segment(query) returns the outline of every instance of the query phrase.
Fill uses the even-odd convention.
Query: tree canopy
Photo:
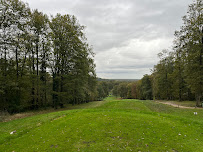
[[[95,66],[93,58],[94,54],[86,39],[84,31],[84,26],[80,25],[76,17],[68,14],[64,15],[58,14],[55,16],[49,17],[45,14],[37,10],[31,11],[28,5],[19,0],[1,0],[0,15],[0,87],[0,110],[6,110],[11,113],[51,106],[55,108],[62,107],[67,103],[76,104],[97,100],[97,92]]]

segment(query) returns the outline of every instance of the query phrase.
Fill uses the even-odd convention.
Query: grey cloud
[[[181,16],[186,14],[187,7],[191,0],[116,0],[42,0],[38,1],[32,0],[23,0],[28,2],[33,9],[36,8],[48,14],[54,14],[58,13],[75,15],[79,20],[80,24],[87,26],[86,31],[85,31],[89,42],[93,47],[95,54],[96,52],[95,62],[97,66],[96,70],[99,77],[110,78],[141,78],[144,73],[150,73],[150,69],[156,64],[158,60],[157,55],[162,49],[167,48],[172,45],[173,33],[182,25]]]

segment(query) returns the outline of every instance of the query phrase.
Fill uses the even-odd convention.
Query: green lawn
[[[144,152],[151,151],[185,152],[199,152],[203,151],[203,109],[181,109],[153,102],[154,101],[126,100],[117,100],[113,97],[109,97],[104,101],[93,102],[77,106],[78,109],[62,111],[38,115],[21,119],[14,120],[9,122],[4,122],[0,123],[0,151],[16,152],[53,151],[71,152],[82,151],[88,152],[111,151],[133,151],[137,152],[140,151]],[[10,132],[15,130],[17,131],[12,136]],[[192,114],[195,110],[198,114],[196,115]]]

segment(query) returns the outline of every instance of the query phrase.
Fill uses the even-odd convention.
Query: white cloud
[[[107,51],[103,52],[99,52],[96,56],[95,60],[97,65],[97,71],[98,75],[101,75],[101,77],[110,78],[110,77],[115,78],[140,78],[145,74],[150,74],[150,69],[152,69],[154,64],[155,65],[158,61],[157,55],[162,49],[163,48],[169,48],[172,41],[172,39],[166,38],[159,38],[150,40],[140,39],[132,39],[127,42],[124,46],[119,47],[115,47]],[[114,77],[113,73],[115,73]],[[126,75],[123,74],[126,73]],[[123,73],[121,74],[118,73]]]

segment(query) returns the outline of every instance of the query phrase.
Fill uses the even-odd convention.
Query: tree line
[[[31,10],[27,4],[19,0],[0,0],[0,110],[6,110],[10,113],[14,113],[29,110],[33,110],[41,108],[51,107],[55,108],[62,107],[67,103],[74,104],[78,104],[95,100],[100,98],[97,92],[97,83],[95,71],[94,54],[86,39],[84,31],[84,26],[80,25],[78,19],[73,15],[63,15],[59,14],[50,17],[36,9],[31,11]]]
[[[125,98],[151,99],[168,100],[177,100],[181,101],[186,100],[196,100],[196,106],[200,106],[203,99],[203,10],[203,4],[202,0],[197,0],[189,5],[187,15],[183,16],[183,24],[179,31],[175,31],[175,36],[173,46],[172,45],[173,50],[164,50],[157,55],[160,59],[158,64],[154,66],[153,70],[151,75],[146,75],[140,80],[136,82],[132,83],[122,83],[113,87],[113,94]]]
[[[164,50],[158,54],[160,60],[158,64],[154,66],[151,75],[145,75],[141,80],[134,82],[106,81],[97,81],[94,60],[94,54],[86,39],[84,31],[84,26],[80,25],[78,19],[73,15],[63,15],[59,14],[50,17],[43,13],[37,10],[31,10],[27,4],[19,0],[0,0],[0,95],[0,110],[6,110],[10,113],[14,113],[23,111],[49,107],[57,108],[62,107],[67,103],[72,104],[78,104],[96,100],[101,100],[111,94],[125,98],[148,99],[181,100],[196,100],[196,105],[200,106],[203,95],[203,67],[202,63],[203,53],[203,29],[202,0],[197,0],[190,5],[187,14],[183,18],[183,24],[179,31],[175,31],[175,37],[172,51]]]

